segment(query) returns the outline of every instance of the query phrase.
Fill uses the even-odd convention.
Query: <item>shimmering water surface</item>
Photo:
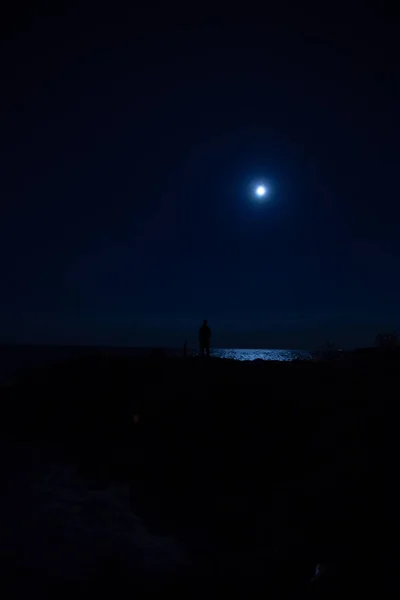
[[[216,357],[233,359],[238,360],[255,360],[257,359],[279,361],[290,361],[298,359],[309,360],[313,357],[309,351],[301,350],[275,349],[211,349],[211,355]]]

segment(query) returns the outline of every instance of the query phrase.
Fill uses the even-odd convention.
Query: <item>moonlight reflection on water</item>
[[[250,361],[258,359],[277,361],[290,361],[298,359],[307,360],[313,359],[310,351],[300,350],[274,349],[211,349],[211,355],[215,357],[245,361],[246,360]]]

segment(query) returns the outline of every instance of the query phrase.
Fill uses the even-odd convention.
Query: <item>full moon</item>
[[[266,189],[264,185],[260,185],[256,187],[255,192],[258,197],[262,197],[265,196],[266,192]]]

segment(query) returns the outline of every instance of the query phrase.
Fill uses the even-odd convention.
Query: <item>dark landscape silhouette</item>
[[[350,354],[343,360],[296,361],[289,363],[190,358],[168,358],[161,352],[138,358],[101,353],[34,369],[21,376],[13,386],[2,389],[2,460],[4,489],[12,494],[16,472],[22,489],[16,506],[7,514],[7,521],[20,519],[19,511],[28,511],[45,536],[51,534],[53,553],[62,548],[66,556],[62,572],[49,579],[10,546],[1,548],[5,568],[2,572],[3,585],[18,586],[21,593],[31,588],[56,590],[65,585],[69,590],[124,589],[137,593],[168,589],[191,598],[211,584],[223,593],[239,589],[248,594],[277,592],[295,597],[317,593],[326,598],[351,587],[366,589],[379,577],[377,550],[381,534],[379,512],[375,499],[383,454],[380,434],[390,388],[397,379],[400,357],[396,349],[377,351]],[[77,511],[107,492],[108,513],[95,513],[97,543],[92,549],[78,521],[72,534],[52,532],[44,514],[37,514],[37,498],[32,496],[43,476],[49,488],[45,513],[51,514],[58,502],[69,515],[71,496],[79,486],[86,488],[86,501],[75,499]],[[76,567],[78,545],[85,542],[97,558],[104,528],[115,531],[100,557]],[[118,518],[130,513],[138,520],[125,531],[136,544],[134,553],[118,541]],[[156,539],[161,551],[152,551]],[[124,502],[119,499],[123,488]]]

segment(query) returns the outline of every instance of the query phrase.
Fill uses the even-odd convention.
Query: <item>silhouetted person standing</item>
[[[207,320],[203,320],[203,323],[199,330],[199,338],[200,352],[201,356],[210,356],[210,347],[211,329],[209,328]]]

